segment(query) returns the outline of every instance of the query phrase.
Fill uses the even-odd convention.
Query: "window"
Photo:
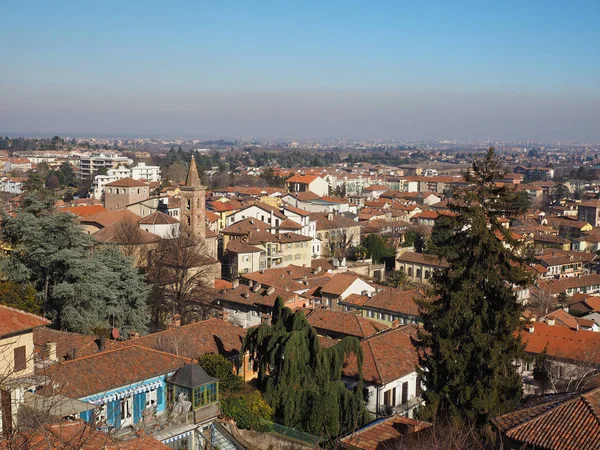
[[[408,401],[408,392],[409,386],[408,382],[404,382],[402,385],[402,404],[406,404]]]
[[[250,257],[246,255],[247,256],[242,257],[244,258],[243,261],[245,262],[249,262],[250,258]]]
[[[395,406],[396,394],[396,389],[395,387],[393,388],[388,390],[384,392],[384,405],[387,406],[391,406],[391,407]]]
[[[14,349],[14,372],[18,372],[26,369],[26,348],[25,346],[21,346]]]

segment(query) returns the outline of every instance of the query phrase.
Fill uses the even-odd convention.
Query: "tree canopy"
[[[524,358],[523,345],[517,334],[521,308],[512,287],[529,284],[529,277],[523,269],[525,260],[519,255],[519,244],[499,222],[500,217],[521,213],[517,192],[509,187],[497,183],[504,174],[494,150],[490,149],[486,156],[473,162],[472,171],[464,175],[469,186],[455,191],[449,207],[457,216],[443,216],[437,221],[432,233],[430,250],[439,256],[447,259],[450,267],[433,275],[433,293],[437,300],[420,304],[424,326],[414,342],[420,358],[420,372],[426,388],[424,392],[425,407],[419,412],[423,418],[449,417],[470,422],[480,427],[486,426],[490,417],[513,408],[520,401],[522,394],[522,383],[515,364]]]
[[[285,307],[279,297],[273,310],[272,325],[264,324],[249,331],[244,341],[243,351],[248,351],[258,371],[258,383],[266,399],[273,408],[276,420],[285,425],[322,437],[333,437],[352,431],[366,422],[368,415],[365,408],[362,390],[362,350],[357,339],[346,337],[331,348],[322,348],[315,330],[310,326],[301,310],[294,313]],[[353,391],[349,390],[341,379],[343,364],[347,357],[352,353],[356,355],[360,375],[357,386]]]
[[[31,195],[24,200],[23,206],[14,216],[2,215],[2,237],[11,247],[11,252],[0,261],[0,270],[10,282],[28,284],[34,287],[43,305],[43,311],[59,328],[72,331],[87,332],[99,327],[118,327],[123,332],[130,330],[145,333],[149,316],[146,301],[149,291],[144,275],[134,268],[130,259],[122,255],[117,249],[105,247],[93,250],[94,240],[82,231],[74,216],[56,211],[51,200]]]

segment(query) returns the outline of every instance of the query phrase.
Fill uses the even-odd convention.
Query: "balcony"
[[[208,420],[217,417],[221,413],[220,408],[220,402],[216,402],[194,410],[192,411],[193,417],[193,422],[197,424]]]

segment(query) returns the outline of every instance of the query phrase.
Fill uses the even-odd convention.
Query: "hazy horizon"
[[[5,31],[0,38],[0,55],[5,63],[0,78],[0,130],[16,133],[121,135],[334,138],[417,140],[433,139],[600,142],[600,32],[594,21],[600,12],[600,2],[503,2],[499,4],[459,1],[424,5],[396,2],[284,5],[279,3],[239,4],[183,3],[167,7],[158,2],[130,3],[107,2],[100,4],[21,2],[5,6]]]

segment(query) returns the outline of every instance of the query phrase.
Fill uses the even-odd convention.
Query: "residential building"
[[[391,414],[400,414],[412,417],[416,407],[421,404],[421,382],[416,371],[418,360],[417,353],[410,338],[416,336],[416,328],[410,324],[405,326],[379,333],[362,340],[360,344],[363,351],[363,374],[366,409],[376,417],[387,416]],[[356,386],[358,379],[356,357],[353,353],[348,359],[343,370],[343,380],[348,388],[352,389]]]
[[[521,174],[529,181],[551,181],[554,177],[554,169],[550,168],[538,167],[534,167],[516,166],[514,169],[514,173]]]
[[[15,195],[20,195],[23,191],[23,185],[27,178],[17,177],[3,177],[0,181],[0,191]]]
[[[175,218],[159,211],[157,211],[147,216],[142,218],[138,221],[138,225],[141,229],[154,234],[162,238],[172,238],[179,235],[180,227],[180,222]]]
[[[354,309],[360,311],[363,317],[391,326],[397,324],[401,325],[421,323],[421,319],[418,306],[415,300],[424,300],[425,297],[421,291],[415,289],[407,290],[403,290],[392,288],[384,288],[379,291],[370,297],[356,294],[350,295],[340,302],[344,309],[350,310]]]
[[[309,219],[316,222],[316,236],[321,242],[321,256],[330,256],[332,247],[341,246],[348,249],[360,245],[361,231],[361,227],[358,222],[338,214],[328,213],[329,214],[319,213],[312,213]]]
[[[34,341],[33,332],[36,328],[48,326],[51,322],[47,319],[12,308],[0,304],[0,436],[7,436],[18,424],[18,417],[17,413],[24,400],[24,393],[28,390],[35,390],[37,382],[34,376]]]
[[[313,175],[299,175],[299,174],[291,177],[286,180],[286,189],[290,192],[296,193],[309,191],[321,197],[328,195],[329,189],[329,183],[319,176]]]
[[[586,201],[578,204],[577,207],[577,214],[578,220],[588,223],[595,227],[600,226],[600,200],[593,199],[593,200]]]
[[[82,155],[79,160],[79,168],[78,175],[80,179],[92,179],[97,173],[100,168],[111,169],[123,164],[128,165],[133,163],[134,161],[124,156],[121,156],[117,153],[95,153],[90,155]]]
[[[270,323],[272,312],[277,298],[281,298],[285,306],[293,310],[299,308],[305,308],[310,306],[308,299],[300,297],[297,293],[271,287],[266,288],[262,287],[260,283],[256,283],[252,286],[240,285],[234,282],[233,289],[221,292],[215,297],[213,304],[222,310],[224,320],[236,325],[246,328],[252,327],[264,323]]]
[[[227,269],[226,277],[231,280],[235,279],[242,275],[262,270],[266,268],[266,249],[247,244],[243,238],[229,241],[224,254],[225,266]]]
[[[539,322],[531,322],[525,325],[520,333],[527,354],[534,357],[545,353],[545,368],[548,375],[548,383],[544,386],[534,379],[533,374],[536,364],[535,358],[531,361],[526,361],[521,364],[521,374],[523,378],[525,394],[549,392],[561,392],[579,389],[586,386],[591,375],[597,374],[600,367],[600,333],[592,331],[574,329],[568,326],[556,325],[556,319],[548,318],[547,323]]]
[[[347,272],[335,274],[321,289],[321,294],[322,298],[321,302],[324,306],[337,311],[342,311],[343,307],[340,303],[353,294],[358,294],[364,296],[371,296],[376,292],[376,288],[367,283],[354,273]]]
[[[125,178],[111,182],[105,185],[104,202],[105,209],[114,210],[122,209],[133,203],[139,202],[149,198],[150,188],[147,182],[140,180],[134,180],[130,178]]]
[[[422,253],[410,252],[407,251],[400,254],[396,259],[396,270],[400,270],[405,272],[409,280],[425,283],[429,283],[434,271],[442,270],[448,267],[448,263],[444,260],[434,255],[430,255]]]

